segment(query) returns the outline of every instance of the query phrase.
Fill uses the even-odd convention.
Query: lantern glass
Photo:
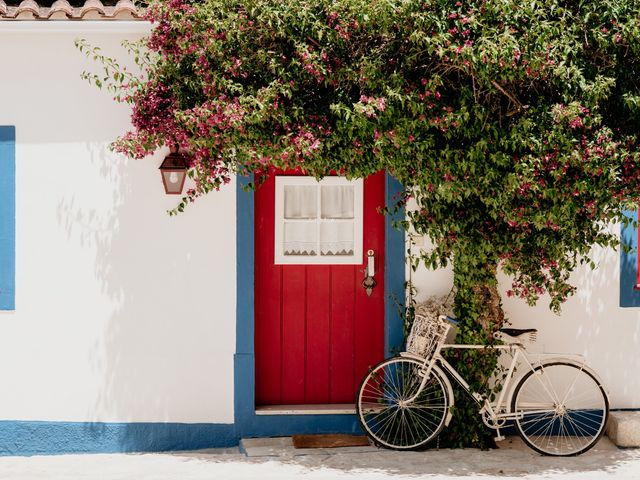
[[[181,194],[184,186],[187,169],[186,159],[177,153],[172,153],[166,157],[160,167],[165,193],[177,195]]]
[[[183,189],[184,184],[186,175],[186,170],[175,170],[162,170],[162,177],[166,195],[167,194],[181,194]]]

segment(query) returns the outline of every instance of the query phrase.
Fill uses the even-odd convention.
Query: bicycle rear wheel
[[[512,412],[522,415],[514,421],[518,432],[527,445],[538,452],[546,455],[563,456],[580,455],[594,446],[604,432],[609,410],[608,400],[604,389],[596,378],[582,367],[575,364],[557,361],[541,365],[525,375],[515,388],[512,403]]]
[[[379,363],[364,379],[360,387],[357,400],[357,413],[362,426],[366,433],[379,445],[396,450],[408,450],[420,447],[432,440],[444,427],[449,401],[442,374],[439,369],[434,368],[422,391],[414,401],[408,402],[417,393],[423,378],[422,374],[423,368],[422,362],[411,358],[395,357]]]

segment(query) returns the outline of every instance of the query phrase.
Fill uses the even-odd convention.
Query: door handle
[[[377,284],[374,278],[375,272],[375,256],[374,251],[370,249],[367,252],[367,259],[365,269],[365,277],[363,281],[362,280],[362,285],[366,292],[369,297]]]

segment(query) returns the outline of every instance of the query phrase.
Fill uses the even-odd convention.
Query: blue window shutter
[[[637,284],[639,279],[638,270],[638,229],[632,224],[638,220],[638,211],[625,211],[624,214],[632,221],[627,225],[622,224],[620,238],[621,244],[628,248],[620,248],[620,307],[640,307],[640,291]]]
[[[15,126],[0,126],[0,310],[15,310],[15,305]]]

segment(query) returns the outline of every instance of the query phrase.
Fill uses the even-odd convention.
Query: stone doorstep
[[[361,453],[376,452],[380,450],[375,446],[322,448],[310,448],[296,449],[293,445],[292,437],[271,437],[269,438],[249,438],[241,439],[239,445],[240,452],[245,454],[248,457],[291,457],[309,455],[331,455],[349,453]]]
[[[241,439],[236,451],[228,453],[239,453],[251,457],[273,457],[290,458],[308,455],[321,456],[328,456],[333,455],[383,452],[390,453],[395,451],[378,448],[374,446],[362,447],[317,448],[309,449],[296,449],[293,445],[292,437],[269,437],[267,438],[249,438]],[[521,453],[531,454],[532,450],[517,436],[507,436],[505,440],[497,443],[498,449],[507,452],[515,450]],[[629,447],[632,445],[616,445],[612,439],[606,439],[602,438],[594,448],[594,452],[616,451],[620,447]],[[636,413],[640,415],[640,412],[611,412],[614,413]],[[433,449],[431,453],[436,453],[440,449]],[[452,451],[449,449],[442,449],[442,451]],[[608,428],[612,425],[610,420]]]
[[[606,429],[606,434],[615,445],[619,447],[640,447],[640,411],[616,411],[610,413],[608,423]]]

